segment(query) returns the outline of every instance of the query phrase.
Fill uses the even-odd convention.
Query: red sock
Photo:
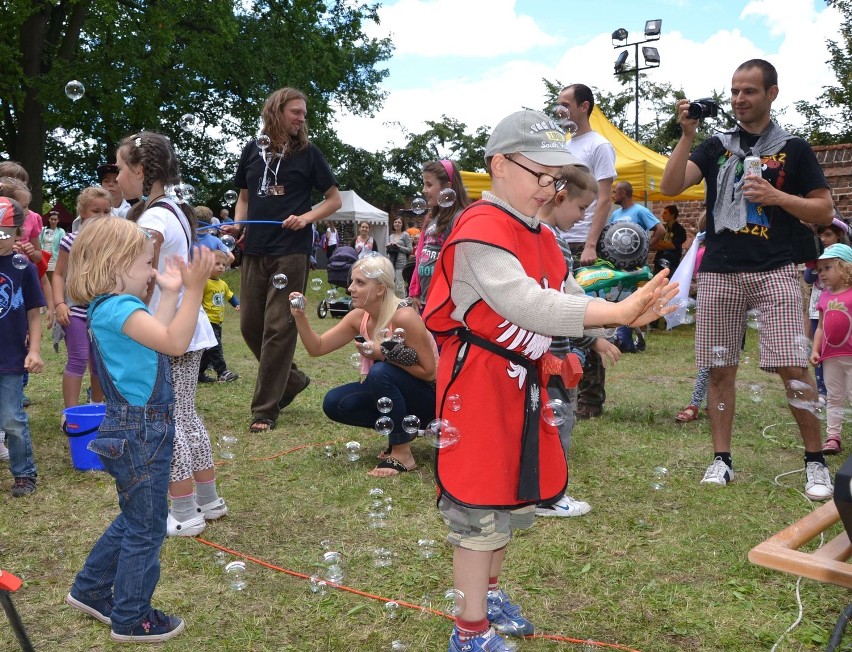
[[[460,641],[465,642],[483,634],[489,629],[489,624],[486,618],[479,621],[467,621],[457,618],[456,621],[456,627]]]
[[[496,591],[498,588],[498,577],[489,577],[488,586],[488,591]]]

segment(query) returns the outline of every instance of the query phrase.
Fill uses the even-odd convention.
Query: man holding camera
[[[785,132],[770,119],[771,105],[778,95],[777,72],[769,62],[755,58],[740,65],[732,76],[731,105],[739,126],[732,131],[713,135],[690,153],[700,118],[713,113],[707,102],[679,101],[676,111],[683,133],[665,168],[661,184],[662,193],[673,196],[704,179],[706,183],[707,235],[698,286],[696,329],[696,366],[711,368],[708,403],[715,458],[703,477],[702,484],[725,485],[735,478],[730,449],[736,393],[735,382],[747,309],[760,311],[759,345],[761,370],[778,373],[788,388],[791,380],[813,385],[803,348],[804,330],[802,302],[797,269],[796,241],[805,237],[803,223],[830,224],[835,213],[827,182],[808,143]],[[812,411],[790,405],[805,447],[806,495],[813,500],[828,500],[834,493],[821,448],[820,423]]]

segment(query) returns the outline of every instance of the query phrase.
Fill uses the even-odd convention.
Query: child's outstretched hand
[[[678,306],[670,304],[671,300],[675,298],[679,289],[679,283],[670,283],[667,277],[670,270],[664,269],[656,275],[647,283],[617,305],[622,309],[622,316],[619,323],[634,327],[643,326],[659,318],[676,310]]]
[[[181,267],[185,265],[185,261],[178,256],[168,256],[165,261],[164,272],[161,274],[155,270],[155,280],[162,293],[179,293],[183,285],[181,273]]]
[[[203,289],[216,263],[216,258],[213,252],[205,246],[194,248],[192,261],[188,263],[183,262],[180,271],[184,286],[188,289]]]
[[[299,292],[291,292],[288,298],[291,308],[291,313],[295,316],[305,316],[306,301],[305,297]]]

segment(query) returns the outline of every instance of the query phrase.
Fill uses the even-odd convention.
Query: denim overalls
[[[106,413],[96,439],[89,443],[89,449],[98,454],[106,470],[115,480],[121,511],[91,550],[83,568],[75,578],[73,591],[85,599],[99,600],[113,594],[114,605],[111,615],[112,631],[127,635],[133,626],[144,620],[151,608],[150,601],[160,575],[159,554],[167,529],[169,473],[174,436],[173,391],[168,357],[158,353],[157,376],[147,405],[131,406],[113,385],[90,327],[89,336],[92,343],[92,361],[100,378],[106,402]],[[114,294],[96,298],[90,309],[90,317],[99,305]]]

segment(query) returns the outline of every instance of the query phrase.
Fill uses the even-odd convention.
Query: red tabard
[[[541,418],[541,409],[548,399],[537,361],[548,351],[552,338],[525,330],[501,317],[481,298],[466,312],[464,325],[450,316],[456,307],[451,298],[456,247],[460,242],[473,242],[498,248],[516,256],[528,276],[536,280],[540,286],[562,292],[568,268],[551,232],[543,228],[533,229],[498,206],[487,202],[475,202],[462,214],[439,255],[424,313],[426,325],[436,336],[441,347],[437,381],[437,415],[458,428],[459,440],[454,446],[437,450],[436,477],[439,490],[455,501],[466,506],[511,509],[530,504],[554,502],[567,486],[567,467],[558,432]],[[487,342],[477,344],[477,337]]]

